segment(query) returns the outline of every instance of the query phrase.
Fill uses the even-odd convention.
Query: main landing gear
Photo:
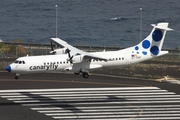
[[[83,73],[82,73],[84,78],[88,78],[89,77],[89,73],[85,72]]]
[[[76,75],[80,75],[78,74],[82,73],[82,75],[84,78],[88,78],[89,76],[89,72],[87,71],[81,71],[77,73],[73,73]]]

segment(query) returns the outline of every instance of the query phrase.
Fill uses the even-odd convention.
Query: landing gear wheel
[[[85,72],[84,74],[83,72],[83,77],[86,78],[90,77],[89,76],[89,74]]]
[[[18,79],[19,77],[20,76],[15,76],[15,79]]]

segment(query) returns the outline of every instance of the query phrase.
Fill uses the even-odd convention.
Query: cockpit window
[[[19,63],[19,61],[17,60],[15,60],[14,63]]]
[[[25,64],[25,61],[23,61],[15,60],[14,63],[17,64]]]

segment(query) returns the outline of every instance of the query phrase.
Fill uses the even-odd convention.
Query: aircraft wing
[[[73,55],[83,55],[83,59],[87,59],[85,60],[89,59],[90,60],[93,59],[98,60],[109,61],[105,58],[101,58],[103,57],[96,56],[90,53],[84,51],[72,46],[73,45],[70,45],[66,42],[59,38],[51,38],[52,41],[59,45],[63,48],[68,48],[70,50],[70,54]]]
[[[72,46],[73,45],[70,45],[66,42],[59,38],[51,38],[52,41],[59,45],[63,48],[68,48],[71,52],[72,55],[78,54],[82,54],[87,52],[81,50],[77,48]]]

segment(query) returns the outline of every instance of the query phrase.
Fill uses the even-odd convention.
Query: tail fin
[[[146,55],[150,52],[151,55],[154,56],[159,56],[160,51],[161,53],[162,45],[163,45],[165,36],[167,31],[172,31],[173,29],[168,28],[168,24],[170,23],[164,22],[160,23],[156,24],[158,25],[154,24],[152,24],[150,25],[154,27],[151,32],[142,42],[137,45],[136,45],[134,49],[137,51],[142,51],[142,54]]]

